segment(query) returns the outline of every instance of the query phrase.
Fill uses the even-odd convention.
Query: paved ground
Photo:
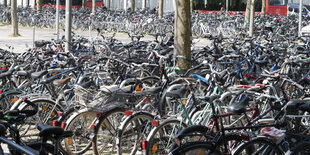
[[[33,28],[29,27],[19,27],[19,32],[21,36],[19,37],[12,37],[10,36],[12,31],[10,25],[4,25],[0,26],[0,48],[4,49],[9,50],[8,46],[10,46],[14,47],[13,51],[19,53],[25,51],[26,47],[32,47],[33,41]],[[47,40],[56,39],[55,30],[43,28],[36,28],[34,38],[35,36],[35,40]],[[118,39],[122,41],[123,42],[130,42],[130,39],[127,34],[119,33],[116,35],[116,39]],[[205,39],[196,39],[192,42],[199,42],[194,46],[205,46],[210,44],[210,41],[209,41]],[[96,36],[96,32],[94,31],[89,34],[89,32],[87,31],[76,31],[77,34],[80,35],[87,37],[92,36],[90,37],[94,37]],[[145,36],[142,40],[153,40],[153,37],[149,36]],[[61,29],[60,34],[64,36],[64,33]]]

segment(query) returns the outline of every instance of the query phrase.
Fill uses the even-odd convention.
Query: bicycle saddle
[[[159,86],[157,87],[156,87],[145,90],[142,91],[141,94],[146,95],[153,95],[158,94],[161,90],[161,88],[163,87]]]
[[[48,71],[44,70],[43,71],[35,72],[30,74],[30,75],[32,79],[36,79],[40,78],[48,73]]]
[[[0,78],[4,78],[8,76],[12,75],[15,70],[14,69],[10,69],[12,70],[9,70],[6,72],[0,74]]]
[[[302,111],[310,112],[310,103],[306,103],[301,105],[297,108]]]
[[[53,84],[57,86],[62,86],[70,82],[71,78],[69,77],[64,79],[58,80],[53,81]]]
[[[31,72],[30,71],[26,71],[22,70],[23,71],[19,71],[16,73],[19,77],[20,76],[30,77]]]
[[[166,93],[167,98],[168,97],[181,98],[182,98],[182,94],[183,96],[187,90],[186,86],[184,86],[179,89],[170,91]]]
[[[234,114],[239,115],[245,112],[246,110],[246,106],[248,105],[249,101],[249,97],[245,96],[243,97],[242,97],[240,101],[238,103],[229,105],[228,108],[228,110]]]
[[[56,127],[44,125],[45,124],[39,124],[37,127],[38,130],[40,131],[39,136],[42,137],[46,137],[53,134],[57,136],[62,136],[60,135],[64,134],[64,129],[60,127],[57,127],[56,125]]]
[[[35,46],[36,48],[41,47],[43,47],[48,44],[52,44],[51,43],[50,41],[39,40],[41,41],[35,41]]]

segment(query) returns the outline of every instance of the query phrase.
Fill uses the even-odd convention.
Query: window
[[[286,5],[287,4],[287,0],[268,0],[270,6],[271,5]]]
[[[289,12],[293,12],[293,8],[289,7],[288,8]]]

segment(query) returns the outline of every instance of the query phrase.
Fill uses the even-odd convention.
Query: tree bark
[[[86,5],[85,1],[87,0],[82,0],[82,8],[85,9]]]
[[[12,30],[13,36],[19,36],[18,29],[18,24],[17,9],[17,0],[12,0],[11,3],[11,16]]]
[[[247,0],[246,11],[245,15],[245,19],[248,23],[250,19],[250,10],[251,4],[251,0]]]
[[[30,7],[29,6],[29,0],[26,0],[26,8]]]
[[[194,6],[194,1],[192,0],[190,0],[190,10],[191,14],[194,8],[194,7],[193,4]]]
[[[132,4],[131,8],[131,12],[134,12],[135,10],[135,0],[132,0],[132,1],[131,5]]]
[[[255,5],[255,0],[251,0],[250,15],[250,23],[249,32],[249,36],[252,37],[254,32],[254,23],[255,9],[254,11]]]
[[[96,0],[92,0],[92,14],[95,15],[96,13]]]
[[[261,9],[262,16],[265,16],[266,12],[266,0],[262,0],[262,11]]]
[[[175,32],[174,37],[175,35],[174,42],[174,55],[176,56],[177,66],[184,72],[190,68],[191,66],[191,61],[190,63],[191,57],[191,42],[190,38],[191,32],[191,20],[190,5],[190,1],[186,0],[175,0],[176,5],[175,20]]]
[[[42,10],[42,0],[37,0],[37,11],[41,12]]]
[[[159,4],[158,13],[160,19],[164,18],[163,17],[163,9],[164,5],[163,7],[164,3],[164,0],[159,0]]]
[[[4,0],[4,7],[7,7],[7,0]]]

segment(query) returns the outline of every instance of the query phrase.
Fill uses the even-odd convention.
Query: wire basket
[[[86,89],[78,85],[75,85],[74,91],[75,93],[75,99],[76,103],[77,103],[85,107],[90,107],[88,108],[95,107],[97,105],[102,102],[103,98],[104,98],[102,93],[99,91],[92,89]]]

